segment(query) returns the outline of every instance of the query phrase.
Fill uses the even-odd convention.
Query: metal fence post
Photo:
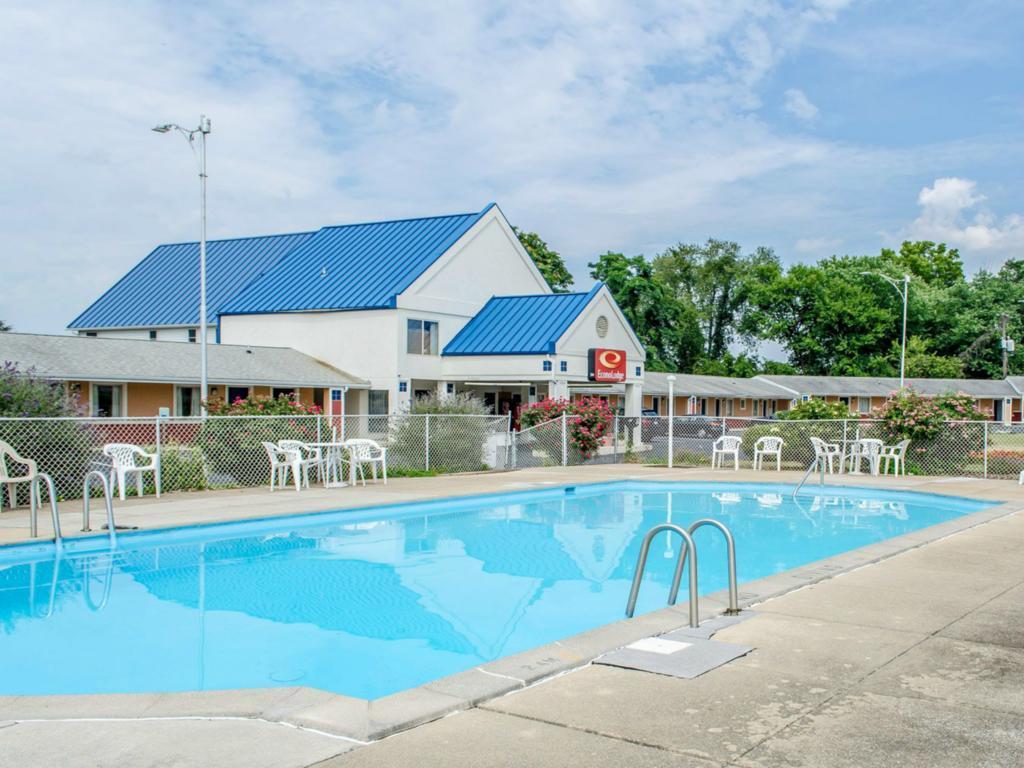
[[[613,417],[613,463],[618,463],[618,440],[619,418],[616,413]]]
[[[428,413],[424,415],[425,421],[425,471],[429,471],[430,465],[430,414]]]
[[[988,422],[983,422],[983,477],[987,479],[988,475]]]
[[[568,455],[567,432],[567,414],[563,412],[561,422],[562,455],[562,465],[563,467],[568,465]]]
[[[516,444],[512,421],[512,414],[511,409],[507,415],[506,428],[505,432],[506,436],[506,444],[505,467],[509,470],[509,463],[511,459],[513,469],[516,468],[515,445]]]
[[[162,468],[163,464],[162,453],[161,426],[161,417],[158,412],[155,422],[155,450],[157,457],[157,463],[155,473],[154,484],[157,489],[162,488]]]

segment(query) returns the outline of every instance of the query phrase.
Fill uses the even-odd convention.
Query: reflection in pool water
[[[619,483],[565,493],[561,489],[325,515],[122,536],[117,550],[27,562],[0,560],[0,694],[160,691],[304,685],[366,698],[378,697],[622,618],[640,541],[650,526],[667,521],[685,525],[704,516],[721,519],[736,538],[740,582],[758,578],[986,507],[982,502],[907,493],[894,494],[852,489],[805,490],[795,502],[783,486],[697,483]],[[637,613],[664,606],[679,543],[667,537],[655,541]],[[701,593],[725,588],[725,546],[719,534],[707,529],[697,532]]]

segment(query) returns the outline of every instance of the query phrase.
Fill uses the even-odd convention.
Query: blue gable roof
[[[247,314],[313,310],[369,309],[394,307],[397,297],[491,209],[493,203],[477,213],[323,228],[286,256],[221,309],[221,314]]]
[[[199,243],[162,244],[156,248],[68,325],[74,329],[178,325],[193,326],[198,324],[199,284]],[[209,323],[215,322],[219,309],[257,276],[314,233],[304,233],[207,241],[207,302]]]
[[[310,310],[383,308],[395,306],[395,299],[494,206],[493,202],[478,213],[327,227],[315,232],[207,241],[207,304],[210,324],[216,323],[219,315]],[[129,327],[141,328],[171,325],[194,326],[199,322],[198,242],[160,245],[67,326],[73,329]]]
[[[602,283],[598,283],[588,292],[539,295],[492,297],[446,346],[442,354],[446,356],[555,354],[557,342],[602,287]]]

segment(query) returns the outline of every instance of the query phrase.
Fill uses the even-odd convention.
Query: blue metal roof
[[[446,346],[443,352],[444,356],[555,354],[557,342],[602,287],[602,283],[597,283],[588,293],[571,293],[492,297]]]
[[[368,309],[394,307],[397,297],[478,221],[494,204],[477,213],[330,227],[322,229],[283,258],[221,309],[221,314],[246,314],[314,310]]]
[[[69,324],[69,328],[82,329],[116,327],[138,327],[198,324],[199,284],[198,274],[199,242],[160,245],[155,249]],[[309,232],[289,234],[207,241],[207,305],[210,324],[215,322],[219,309],[261,273],[279,260],[282,256],[314,235]]]

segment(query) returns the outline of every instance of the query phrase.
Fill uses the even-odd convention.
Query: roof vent
[[[326,266],[321,267],[320,276],[322,278],[326,277],[328,273],[327,270]]]
[[[596,321],[595,329],[598,337],[601,338],[605,338],[608,332],[609,326],[608,320],[606,316],[600,315]]]

